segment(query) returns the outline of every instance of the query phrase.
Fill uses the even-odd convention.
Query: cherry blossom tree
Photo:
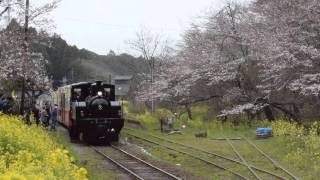
[[[183,42],[173,56],[164,58],[158,58],[157,59],[160,66],[153,70],[151,84],[147,80],[142,83],[139,89],[138,96],[141,100],[147,101],[151,98],[163,102],[169,102],[178,105],[186,106],[189,115],[191,114],[188,106],[193,103],[208,100],[221,96],[214,92],[203,93],[206,89],[226,83],[234,83],[235,79],[239,79],[240,67],[246,60],[247,53],[246,46],[238,31],[240,22],[238,20],[245,10],[234,4],[229,4],[222,10],[213,16],[208,17],[208,23],[201,26],[195,25],[185,33]],[[155,39],[139,36],[138,41],[132,45],[145,54],[144,57],[150,59],[150,54],[154,54],[156,46]],[[202,91],[197,90],[202,86]]]
[[[137,96],[138,99],[142,101],[151,101],[151,109],[153,113],[155,110],[155,82],[155,77],[160,70],[163,63],[162,60],[166,58],[171,51],[168,45],[168,41],[161,39],[161,35],[151,33],[150,31],[142,27],[140,31],[136,35],[136,39],[129,41],[128,43],[132,49],[139,53],[143,58],[148,66],[148,72],[140,75],[143,79],[140,84],[139,93]]]
[[[245,112],[249,114],[265,113],[269,120],[275,119],[272,109],[277,109],[293,119],[299,120],[297,106],[294,102],[279,102],[274,93],[297,92],[303,95],[319,95],[319,47],[319,3],[313,0],[303,1],[299,0],[289,1],[272,1],[258,0],[248,7],[243,7],[236,4],[228,3],[220,12],[208,16],[206,22],[199,25],[195,25],[185,33],[183,43],[174,59],[162,72],[154,84],[158,84],[155,97],[171,99],[176,99],[181,102],[193,98],[192,89],[202,82],[206,82],[205,88],[212,89],[218,86],[225,91],[221,95],[225,101],[233,102],[233,108],[223,111],[222,115],[238,114]]]
[[[191,28],[184,33],[182,42],[176,49],[174,55],[164,61],[161,67],[154,71],[151,86],[146,81],[139,91],[139,96],[144,100],[152,98],[163,102],[168,101],[181,105],[217,97],[221,100],[225,109],[221,112],[221,116],[225,116],[237,114],[246,113],[252,118],[259,114],[264,113],[267,119],[274,120],[279,113],[288,118],[300,122],[300,109],[303,105],[298,102],[311,96],[319,96],[320,84],[319,62],[320,58],[320,3],[315,0],[284,0],[280,1],[274,0],[255,0],[248,6],[243,6],[233,3],[229,3],[217,13],[210,13],[205,17],[205,21],[197,24],[192,24]]]
[[[286,93],[299,93],[304,96],[315,95],[319,95],[319,43],[319,10],[320,6],[319,2],[313,0],[307,1],[295,0],[273,1],[257,0],[252,5],[248,14],[255,18],[248,19],[246,23],[252,27],[245,34],[251,52],[248,57],[254,60],[260,68],[259,76],[260,80],[258,85],[256,86],[264,100],[264,105],[259,107],[262,109],[268,107],[280,110],[290,118],[300,122],[299,113],[296,102],[287,102],[287,100],[282,100],[285,102],[279,102],[279,99],[273,98],[273,94],[280,93],[285,96]],[[272,113],[269,108],[269,115],[274,120]],[[242,108],[241,106],[236,106],[238,110]],[[254,109],[259,109],[256,105]],[[254,102],[258,105],[262,104]],[[289,106],[289,108],[284,107]]]
[[[242,83],[241,77],[247,75],[242,66],[248,61],[248,48],[245,40],[242,36],[242,19],[247,9],[241,7],[236,4],[229,3],[220,12],[207,16],[207,22],[203,24],[197,25],[194,24],[185,34],[183,43],[180,52],[176,58],[177,59],[181,59],[176,62],[172,72],[179,73],[179,76],[167,73],[168,81],[176,82],[175,83],[176,92],[180,92],[180,97],[176,96],[182,102],[198,102],[202,100],[210,100],[210,99],[224,96],[224,94],[220,94],[216,92],[204,93],[210,89],[223,89],[224,87],[235,86],[239,86],[238,88],[243,95],[245,92],[245,88],[239,84]],[[197,93],[191,93],[194,89],[198,89],[202,87],[202,91],[198,91]],[[173,88],[167,88],[172,91]],[[181,95],[183,91],[184,92],[182,97]],[[230,92],[226,90],[225,92]]]
[[[5,4],[10,8],[10,16],[12,16],[12,21],[7,27],[1,28],[0,37],[1,40],[0,45],[0,62],[1,66],[0,71],[2,80],[12,80],[21,82],[22,86],[20,113],[22,113],[24,108],[24,100],[26,89],[33,90],[43,90],[48,87],[48,78],[46,74],[45,66],[47,62],[43,57],[43,55],[34,51],[33,50],[31,44],[42,42],[46,38],[40,35],[48,35],[43,31],[47,26],[48,21],[46,14],[56,7],[58,1],[52,1],[51,3],[47,3],[40,7],[35,7],[26,0],[26,4],[22,1],[16,0],[18,1],[9,1],[9,4]],[[29,33],[29,24],[35,26],[42,33]],[[22,28],[22,23],[24,23],[24,28]]]
[[[320,36],[319,32],[320,26],[320,2],[313,0],[292,0],[277,1],[273,0],[269,1],[261,0],[257,0],[253,5],[253,12],[259,14],[260,17],[256,19],[255,23],[259,28],[256,33],[252,33],[252,45],[254,53],[253,56],[264,68],[263,77],[263,82],[260,87],[266,91],[279,90],[286,88],[299,92],[304,95],[319,95],[320,86],[319,75],[320,41],[319,43]]]
[[[242,14],[242,18],[235,22],[240,22],[236,29],[240,36],[233,36],[233,33],[224,29],[221,31],[231,35],[231,37],[239,40],[246,49],[244,56],[245,62],[240,65],[236,76],[238,76],[242,82],[238,80],[238,87],[232,89],[231,94],[237,93],[237,97],[244,95],[247,97],[248,102],[241,105],[235,105],[231,110],[223,111],[223,115],[238,114],[243,112],[252,113],[265,112],[268,119],[274,119],[272,109],[276,109],[284,113],[291,119],[299,121],[299,111],[295,102],[281,102],[272,96],[278,93],[285,95],[286,91],[290,93],[300,93],[304,96],[314,95],[319,96],[319,11],[320,3],[312,0],[308,1],[296,0],[275,1],[257,0]],[[248,69],[248,62],[253,63],[257,69],[258,78],[255,78],[255,83],[249,86],[253,93],[249,93],[243,86],[244,80],[247,77],[241,72],[244,68]],[[222,27],[215,25],[214,32],[219,32],[216,27]],[[230,55],[234,55],[231,51],[226,53]],[[227,74],[232,75],[228,70]],[[226,65],[223,69],[228,69]],[[213,77],[218,77],[214,74]],[[289,108],[284,107],[289,106]]]

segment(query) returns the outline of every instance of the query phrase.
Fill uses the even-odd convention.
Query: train
[[[77,140],[91,142],[95,142],[99,141],[110,142],[118,141],[120,132],[124,125],[123,110],[120,102],[115,100],[115,86],[111,84],[105,83],[102,81],[97,81],[93,82],[81,82],[59,87],[53,94],[53,103],[57,105],[57,121],[68,129],[71,140]]]

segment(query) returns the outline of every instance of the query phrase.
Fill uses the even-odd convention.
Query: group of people
[[[50,126],[50,130],[54,131],[56,130],[57,116],[57,105],[55,104],[52,109],[51,109],[49,105],[48,104],[39,109],[35,104],[32,108],[30,113],[25,113],[24,118],[25,119],[30,123],[30,114],[31,112],[34,116],[35,121],[37,125],[37,126],[41,125],[47,128]]]
[[[12,113],[13,103],[14,105],[13,101],[13,98],[9,96],[1,96],[0,101],[0,111],[1,111],[6,114],[10,114]]]

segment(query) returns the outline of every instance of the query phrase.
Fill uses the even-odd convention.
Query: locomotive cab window
[[[80,101],[82,96],[81,95],[81,88],[77,88],[73,89],[73,99],[76,100]]]
[[[109,88],[104,88],[105,96],[108,97],[110,96],[111,89]]]

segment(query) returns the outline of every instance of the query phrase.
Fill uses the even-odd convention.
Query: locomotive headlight
[[[99,90],[97,94],[99,95],[97,96],[102,96],[102,92],[100,91]]]

